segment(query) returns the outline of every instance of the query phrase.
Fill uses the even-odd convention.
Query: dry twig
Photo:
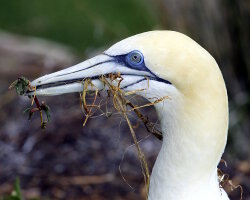
[[[149,183],[150,174],[149,171],[145,156],[142,151],[139,145],[135,132],[127,114],[129,112],[134,111],[135,113],[144,124],[148,131],[158,138],[158,139],[162,140],[162,133],[154,128],[154,123],[150,122],[148,118],[143,116],[139,109],[145,107],[152,106],[168,98],[169,97],[164,97],[156,100],[156,101],[140,106],[135,106],[128,100],[126,98],[127,95],[135,94],[138,91],[134,91],[126,93],[119,87],[123,79],[119,74],[110,74],[106,76],[101,76],[100,79],[104,85],[108,90],[108,97],[112,96],[112,103],[114,108],[120,113],[121,113],[127,122],[135,145],[141,166],[144,179],[146,187],[146,196],[148,195]],[[96,101],[96,97],[99,91],[96,89],[95,97],[93,102],[91,106],[87,105],[85,97],[88,90],[88,86],[93,83],[89,80],[84,80],[84,89],[82,95],[82,105],[86,114],[86,119],[85,117],[84,125],[86,124],[87,120],[91,114],[91,108],[95,106],[98,107],[98,105],[94,105]],[[127,105],[131,107],[131,109],[127,109]]]
[[[240,188],[240,200],[242,200],[243,196],[243,188],[242,186],[238,184],[239,185],[234,185],[232,181],[229,177],[229,174],[224,173],[221,169],[217,168],[217,172],[219,180],[219,184],[220,188],[224,188],[225,189],[227,185],[228,185],[231,191],[235,191],[233,190]],[[227,166],[226,161],[222,159],[223,160],[219,161],[225,164],[225,166]]]

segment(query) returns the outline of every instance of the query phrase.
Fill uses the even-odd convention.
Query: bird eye
[[[126,60],[129,65],[133,67],[137,67],[143,63],[143,56],[141,52],[137,51],[133,51],[131,52],[127,55]]]
[[[141,55],[138,53],[136,52],[132,54],[130,58],[131,58],[131,61],[135,63],[139,63],[141,60]]]

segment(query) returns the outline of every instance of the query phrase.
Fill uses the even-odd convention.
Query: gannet
[[[217,166],[220,160],[226,144],[228,125],[228,99],[225,84],[220,70],[214,58],[202,47],[186,35],[172,31],[150,31],[127,38],[115,44],[101,54],[83,62],[63,70],[43,76],[33,81],[31,85],[36,87],[35,95],[58,95],[75,92],[83,92],[82,79],[91,78],[94,85],[99,89],[103,89],[103,83],[99,80],[99,76],[111,73],[120,73],[124,80],[121,83],[121,88],[126,91],[138,91],[137,93],[152,102],[157,98],[168,96],[169,98],[154,105],[160,122],[163,138],[162,146],[151,173],[148,200],[225,200],[229,199],[225,191],[220,187],[217,172]]]

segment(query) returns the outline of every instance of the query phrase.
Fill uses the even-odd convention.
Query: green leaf
[[[18,177],[17,176],[14,186],[14,190],[12,191],[10,196],[4,197],[0,199],[2,200],[23,200],[21,194],[20,182]]]
[[[20,181],[18,177],[17,176],[14,187],[15,188],[16,196],[18,200],[22,200],[21,192]]]
[[[41,108],[45,113],[48,121],[50,121],[51,116],[50,113],[50,107],[48,105],[44,104],[43,105],[42,103]]]
[[[9,88],[11,88],[15,87],[16,91],[18,95],[22,95],[28,91],[29,84],[29,80],[27,78],[23,77],[20,77],[12,83]]]
[[[41,129],[46,129],[47,122],[46,124],[46,122],[42,122],[41,127]]]

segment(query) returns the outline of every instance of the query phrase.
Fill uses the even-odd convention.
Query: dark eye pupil
[[[125,60],[126,58],[126,64],[127,64],[133,68],[142,68],[143,66],[144,59],[143,55],[140,51],[136,50],[133,51],[126,55]]]
[[[141,56],[137,53],[136,53],[132,55],[131,58],[132,61],[138,63],[141,61]]]

